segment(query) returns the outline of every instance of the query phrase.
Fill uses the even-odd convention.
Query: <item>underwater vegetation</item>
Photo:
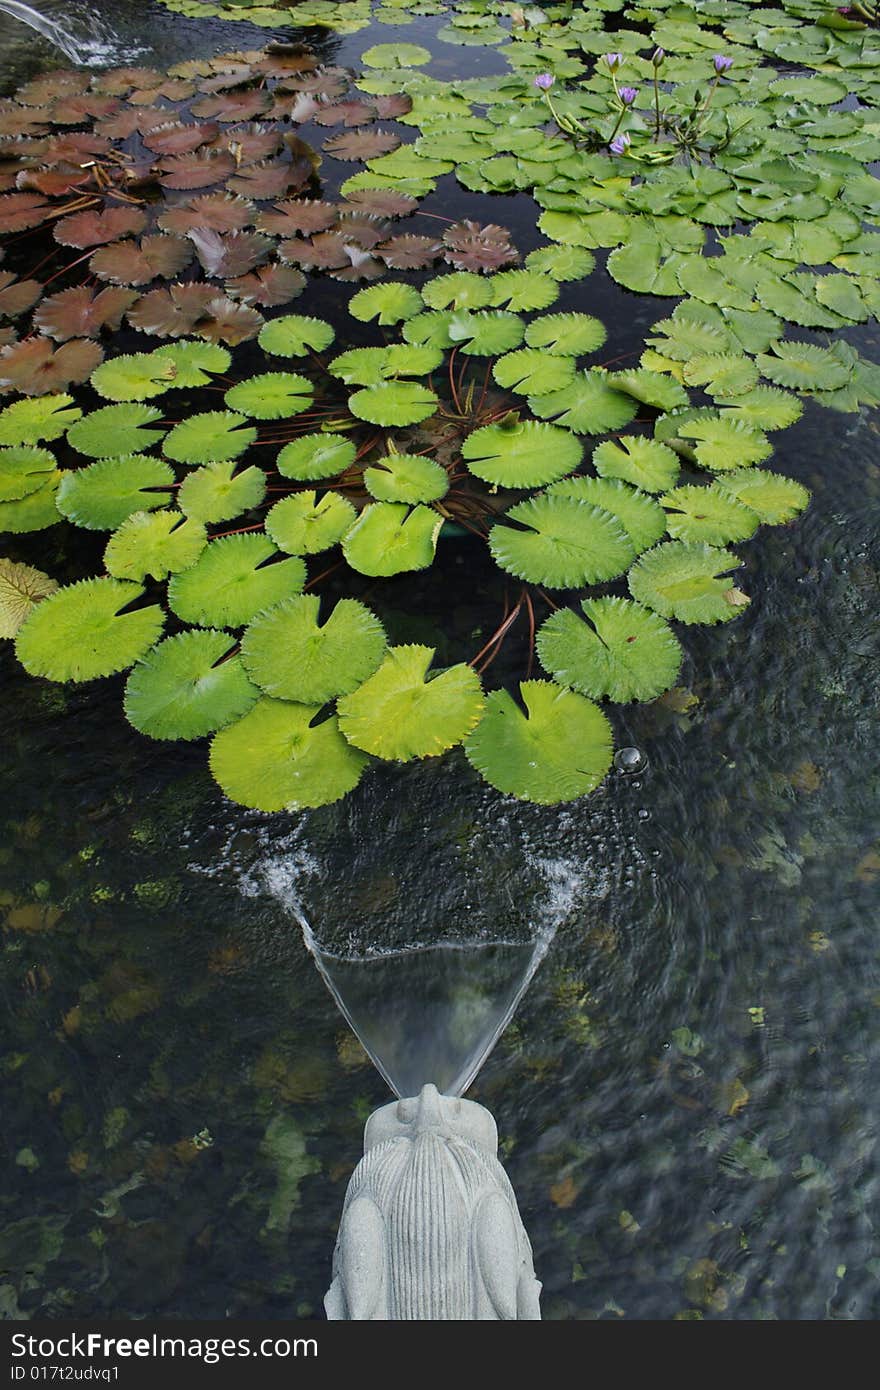
[[[405,41],[368,46],[358,71],[324,65],[301,43],[155,69],[50,72],[0,103],[0,315],[0,529],[13,537],[66,524],[83,532],[84,574],[67,584],[10,554],[0,562],[0,631],[32,676],[81,683],[127,671],[123,708],[135,729],[156,740],[210,740],[210,770],[229,798],[262,811],[319,806],[346,796],[376,758],[405,763],[458,748],[498,791],[544,804],[583,797],[604,780],[614,752],[609,706],[656,699],[676,684],[688,625],[726,623],[748,611],[737,549],[764,525],[790,524],[809,502],[806,488],[772,469],[772,435],[800,418],[803,398],[849,414],[880,402],[880,369],[861,358],[842,333],[880,313],[880,185],[868,167],[878,158],[879,41],[873,28],[817,5],[600,6],[384,5],[371,18],[390,22],[449,11],[440,40],[496,48],[504,73],[449,82],[422,72],[432,53]],[[387,579],[428,570],[444,586],[450,536],[482,548],[511,582],[504,612],[470,659],[443,666],[438,642],[393,642],[370,601]],[[637,364],[601,360],[608,328],[591,311],[591,283],[607,274],[625,292],[675,301],[647,335]],[[369,4],[207,5],[186,1],[180,12],[357,32],[371,17]],[[545,243],[522,258],[508,229],[492,220],[492,194],[530,195]],[[487,208],[486,220],[441,218],[421,203],[451,176]],[[515,623],[528,628],[528,660],[520,681],[490,689],[490,667]],[[554,310],[563,286],[578,286],[579,310]]]

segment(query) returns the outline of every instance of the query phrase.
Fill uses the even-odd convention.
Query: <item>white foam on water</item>
[[[67,4],[58,7],[62,12],[60,19],[46,12],[15,0],[0,0],[0,11],[27,25],[55,45],[76,66],[99,67],[126,62],[144,53],[144,48],[123,44],[101,20],[89,10]]]

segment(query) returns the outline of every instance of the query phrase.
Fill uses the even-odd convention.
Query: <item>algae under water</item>
[[[448,890],[442,850],[470,845],[511,899],[549,871],[561,915],[552,945],[516,1017],[468,1094],[492,1106],[535,1255],[546,1318],[875,1318],[880,1310],[880,1249],[873,1215],[880,1172],[876,1086],[880,984],[875,943],[880,877],[880,789],[876,768],[880,481],[877,412],[839,416],[810,403],[802,420],[777,437],[779,467],[812,489],[811,509],[793,526],[766,532],[745,555],[753,611],[736,625],[690,631],[680,683],[666,698],[619,712],[617,740],[645,750],[649,766],[636,776],[614,773],[594,796],[560,809],[514,804],[478,782],[462,759],[382,771],[345,802],[297,816],[243,811],[223,799],[196,749],[135,739],[121,712],[118,677],[94,691],[34,683],[4,650],[2,727],[3,1002],[8,1025],[0,1059],[8,1166],[0,1234],[0,1309],[5,1317],[319,1317],[341,1202],[367,1112],[388,1094],[330,1005],[289,910],[295,897],[318,929],[341,931],[338,903],[356,904],[361,924],[427,916]],[[451,644],[482,628],[492,615],[465,541],[449,541],[450,588],[441,596],[414,577],[424,617],[412,618],[412,581],[387,593],[403,640],[420,640],[419,623],[452,611]],[[668,302],[634,297],[605,280],[599,314],[612,328],[609,354],[631,351]],[[491,209],[526,252],[538,239],[517,195],[494,195]],[[438,72],[486,71],[492,51],[437,47]],[[336,39],[335,62],[397,33],[382,25]],[[241,44],[240,28],[190,20],[212,51]],[[483,200],[446,182],[435,198],[469,216]],[[59,538],[52,572],[75,566],[75,543]],[[856,327],[846,335],[876,362],[875,331]],[[439,19],[408,25],[405,38],[431,44]],[[19,558],[47,562],[40,537],[20,538]],[[498,660],[516,670],[524,654],[514,639]],[[183,22],[156,8],[157,33]]]

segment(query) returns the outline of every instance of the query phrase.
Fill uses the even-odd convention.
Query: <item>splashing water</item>
[[[143,47],[122,43],[100,19],[87,8],[73,7],[68,3],[57,7],[61,16],[56,19],[45,7],[41,11],[16,0],[0,0],[0,11],[22,22],[42,35],[58,48],[70,61],[79,66],[100,66],[129,60],[144,52]]]

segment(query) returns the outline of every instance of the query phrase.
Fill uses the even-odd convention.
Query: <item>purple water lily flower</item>
[[[630,145],[630,137],[625,133],[621,133],[614,138],[609,144],[609,148],[612,153],[616,155],[623,155]]]
[[[618,53],[608,53],[604,55],[604,61],[612,72],[616,72],[621,66],[623,61],[622,54]]]
[[[725,73],[733,66],[733,59],[727,56],[716,54],[713,58],[713,63],[715,71],[719,76]]]
[[[548,91],[554,84],[555,80],[554,76],[548,73],[543,73],[538,75],[534,79],[534,85],[542,91]]]
[[[628,106],[632,106],[638,95],[638,89],[630,87],[621,87],[619,90],[619,96],[624,105]]]

